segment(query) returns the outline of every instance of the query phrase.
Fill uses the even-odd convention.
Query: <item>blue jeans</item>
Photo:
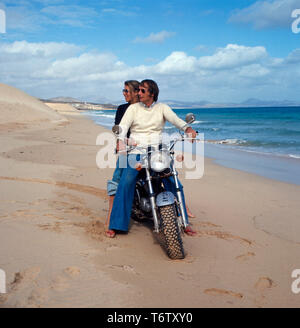
[[[130,219],[135,190],[135,186],[139,172],[133,167],[133,168],[128,164],[128,160],[133,160],[140,161],[140,155],[129,154],[127,160],[127,168],[123,168],[122,171],[121,177],[115,197],[111,214],[110,221],[109,229],[112,230],[128,231],[129,227]],[[173,192],[176,196],[176,189],[173,176],[169,178],[165,178],[164,184],[167,190]],[[186,208],[185,204],[185,200],[183,196],[183,202],[184,208]],[[187,214],[185,209],[186,218],[188,219]],[[180,183],[180,187],[182,190],[182,186]]]
[[[126,156],[122,155],[119,155],[119,156],[116,163],[116,167],[114,171],[112,179],[107,181],[107,193],[109,196],[113,196],[116,194],[119,182],[120,182],[121,176],[123,171],[124,163],[126,160]]]

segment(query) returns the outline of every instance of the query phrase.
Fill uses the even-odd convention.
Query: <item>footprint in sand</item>
[[[140,274],[136,272],[134,268],[130,265],[107,265],[108,268],[112,269],[116,269],[125,271],[136,275],[138,275]]]
[[[255,253],[251,252],[248,252],[245,254],[240,255],[235,258],[236,259],[239,261],[243,262],[248,260],[254,256],[255,256]]]
[[[181,272],[177,272],[177,274],[178,278],[185,281],[187,280],[191,280],[193,279],[193,275],[191,274]]]
[[[202,221],[203,222],[199,222],[198,225],[202,227],[213,227],[217,228],[218,227],[222,227],[219,225],[217,225],[207,221],[206,222]]]
[[[240,242],[241,244],[245,244],[249,246],[253,245],[253,241],[243,238],[239,236],[233,235],[229,233],[221,231],[205,230],[200,230],[198,231],[198,235],[199,237],[206,236],[212,236],[216,237],[220,239],[227,240],[227,241],[236,240]]]
[[[120,249],[120,247],[114,244],[111,245],[105,248],[105,251],[112,251]]]
[[[40,267],[32,267],[16,273],[13,281],[10,285],[11,290],[23,289],[24,288],[33,283],[34,283],[40,272]]]
[[[30,299],[32,293],[34,289],[36,289],[38,283],[37,280],[41,271],[40,267],[31,267],[19,272],[16,272],[14,276],[14,280],[10,283],[8,288],[7,293],[4,298],[0,299],[2,303],[7,303],[9,307],[35,307],[37,306],[33,303],[33,299]]]
[[[90,248],[92,249],[87,249],[80,252],[79,254],[84,257],[87,257],[92,256],[99,253],[99,249],[98,249]]]
[[[69,279],[67,277],[63,276],[57,276],[53,281],[50,286],[50,289],[52,289],[56,291],[64,291],[69,288],[70,288],[70,284],[68,282]]]
[[[275,282],[270,278],[268,277],[260,277],[256,283],[255,283],[254,287],[258,295],[257,296],[255,299],[255,302],[258,307],[262,307],[266,302],[266,293],[272,288],[276,286]]]
[[[28,299],[28,305],[31,307],[39,307],[49,299],[48,292],[48,288],[37,288],[33,290]]]
[[[80,269],[78,267],[72,266],[70,267],[66,267],[68,268],[64,269],[64,271],[68,276],[73,277],[78,276],[80,273]]]
[[[78,267],[72,266],[70,267],[68,267],[63,270],[63,274],[57,276],[53,281],[50,286],[50,288],[55,290],[56,291],[63,291],[69,288],[70,288],[70,279],[80,275],[80,270]]]
[[[221,289],[212,288],[210,289],[206,289],[204,292],[205,294],[215,296],[230,296],[241,299],[243,298],[243,294]]]

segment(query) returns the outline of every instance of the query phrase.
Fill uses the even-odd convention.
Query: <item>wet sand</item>
[[[187,255],[184,260],[173,261],[168,258],[152,234],[151,227],[133,221],[128,234],[117,235],[115,239],[107,239],[103,233],[108,204],[106,193],[106,182],[111,176],[114,169],[99,169],[96,164],[96,156],[101,147],[96,145],[96,137],[105,130],[81,115],[74,109],[63,107],[45,111],[31,108],[31,98],[18,94],[18,105],[10,99],[17,97],[14,90],[5,99],[0,85],[1,118],[0,127],[1,152],[0,161],[1,210],[0,215],[0,268],[6,272],[7,294],[0,294],[0,307],[237,307],[299,307],[299,295],[291,293],[292,271],[300,267],[299,257],[300,243],[300,187],[220,166],[206,158],[204,176],[197,180],[184,180],[184,172],[180,172],[189,206],[197,218],[189,219],[197,233],[196,237],[184,236],[183,242]],[[26,103],[27,112],[17,115],[23,107],[21,102]]]

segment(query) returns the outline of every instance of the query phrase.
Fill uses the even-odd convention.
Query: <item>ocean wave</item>
[[[115,114],[103,114],[99,115],[95,115],[99,117],[112,118],[114,119],[115,118]]]
[[[291,158],[300,159],[300,155],[289,154],[288,156]]]
[[[103,116],[104,112],[98,112],[96,113],[86,113],[86,115],[90,116],[94,116],[98,117],[99,116]]]
[[[239,145],[246,144],[247,142],[247,141],[239,139],[223,139],[221,140],[207,140],[207,142],[215,144],[224,144],[235,145]]]

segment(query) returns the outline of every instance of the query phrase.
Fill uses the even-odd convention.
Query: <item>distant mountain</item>
[[[279,107],[300,106],[300,102],[291,101],[287,100],[279,101],[264,101],[254,98],[249,98],[249,99],[241,103],[241,105],[248,106],[261,107],[265,106],[266,107]]]
[[[215,103],[205,100],[193,101],[181,101],[166,99],[168,100],[159,100],[162,102],[168,104],[172,108],[176,109],[183,108],[187,109],[198,108],[210,108],[249,107],[285,107],[300,106],[300,102],[287,100],[278,101],[274,101],[262,100],[255,98],[250,98],[240,103]],[[116,109],[117,105],[124,103],[124,100],[115,101],[111,102],[107,101],[103,102],[89,102],[83,101],[70,97],[65,97],[61,96],[48,99],[39,99],[45,102],[52,102],[75,103],[96,105],[100,105],[106,108],[112,109]]]
[[[240,107],[283,107],[300,106],[300,102],[286,100],[280,101],[266,101],[254,98],[250,98],[244,102],[238,103],[214,103],[207,101],[189,102],[170,100],[164,100],[161,102],[167,103],[170,107],[175,108],[187,108],[185,109],[194,108],[217,108]]]
[[[56,97],[48,99],[43,99],[44,101],[55,102],[73,103],[81,103],[82,101],[71,97],[67,97],[59,96],[60,97]]]
[[[209,106],[209,102],[204,100],[203,101],[195,102],[179,101],[171,100],[165,100],[161,102],[163,102],[167,104],[171,107],[176,108],[193,108],[206,107],[208,104]]]

